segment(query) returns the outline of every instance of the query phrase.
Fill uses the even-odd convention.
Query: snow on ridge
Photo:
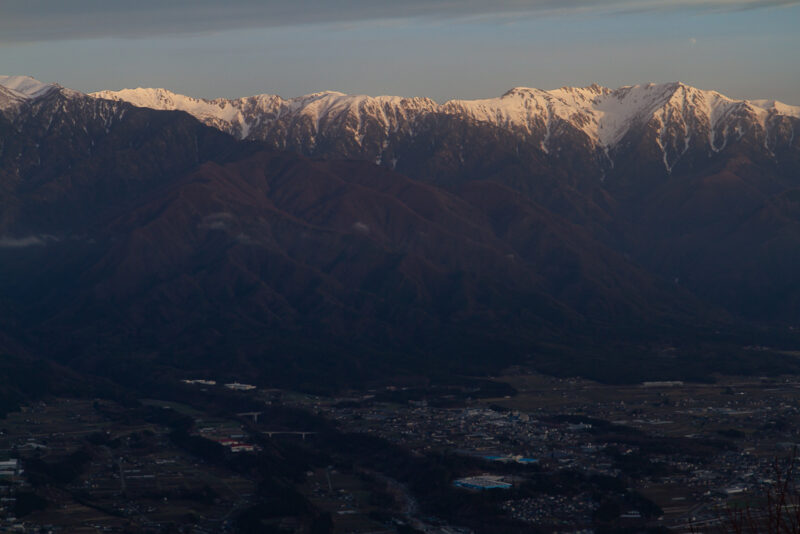
[[[4,110],[13,108],[21,104],[27,100],[24,96],[12,90],[0,85],[0,110]]]
[[[5,111],[13,110],[18,108],[27,102],[31,102],[49,94],[55,90],[61,90],[62,94],[72,96],[79,93],[63,89],[59,85],[41,82],[29,76],[0,76],[0,110]]]
[[[24,99],[34,99],[43,96],[59,86],[55,84],[41,82],[29,76],[0,76],[0,85],[11,91]]]
[[[604,148],[617,144],[635,122],[648,120],[655,110],[662,106],[676,88],[675,84],[625,86],[614,90],[594,84],[584,88],[565,87],[547,91],[533,88],[517,87],[498,98],[478,100],[452,100],[442,105],[442,111],[448,113],[466,112],[471,118],[501,125],[522,127],[531,130],[538,124],[549,126],[553,118],[568,122],[583,132],[596,144]]]
[[[800,108],[768,100],[743,101],[731,99],[717,92],[698,89],[679,82],[625,86],[613,90],[596,84],[584,88],[567,87],[551,90],[517,87],[496,98],[472,100],[450,100],[440,105],[427,98],[354,95],[333,91],[323,91],[289,99],[267,94],[230,100],[223,99],[205,100],[181,95],[162,89],[130,89],[92,93],[94,97],[128,101],[136,106],[186,111],[205,122],[245,138],[257,126],[269,129],[271,122],[301,118],[309,123],[315,133],[332,125],[352,132],[359,143],[363,142],[367,120],[377,121],[384,129],[384,135],[410,125],[420,116],[431,113],[461,116],[477,121],[530,133],[539,132],[549,138],[541,142],[545,152],[554,121],[563,121],[585,134],[590,143],[608,153],[636,126],[642,126],[654,121],[659,129],[658,136],[662,141],[667,121],[678,121],[685,131],[684,143],[689,143],[691,126],[699,126],[708,130],[708,142],[715,152],[727,143],[727,129],[720,126],[733,112],[752,116],[764,129],[769,114],[787,115],[800,118]]]
[[[326,91],[293,98],[285,101],[290,111],[321,117],[332,115],[334,116],[344,112],[352,111],[356,112],[369,109],[385,111],[390,108],[427,108],[435,111],[436,105],[431,99],[417,98],[411,98],[383,95],[379,96],[355,95],[338,92]]]
[[[646,124],[654,118],[660,121],[663,129],[666,117],[681,121],[688,127],[687,121],[696,121],[708,127],[711,145],[714,146],[714,136],[720,124],[735,109],[744,109],[754,116],[764,129],[767,112],[800,118],[800,108],[769,100],[759,101],[734,100],[714,91],[706,91],[678,82],[671,83],[624,86],[614,90],[596,85],[583,88],[566,87],[547,91],[532,88],[516,87],[498,98],[477,100],[453,100],[442,105],[442,111],[453,113],[464,112],[474,119],[501,125],[509,125],[531,129],[537,123],[549,126],[551,119],[555,118],[568,122],[585,133],[595,144],[606,149],[615,147],[633,126]]]
[[[782,115],[790,116],[796,118],[800,118],[800,106],[793,106],[774,100],[750,100],[744,102],[748,102],[753,106],[764,110],[768,112],[773,112]]]
[[[228,101],[199,99],[179,94],[160,88],[141,88],[125,89],[118,91],[100,91],[89,95],[97,98],[127,102],[139,107],[164,110],[179,110],[187,112],[200,119],[215,118],[231,122],[237,119],[237,110],[232,106],[226,105]]]
[[[230,100],[221,98],[210,100],[194,98],[174,93],[165,89],[138,88],[115,91],[101,91],[89,95],[98,98],[127,102],[136,106],[164,110],[181,110],[191,114],[200,120],[218,127],[226,125],[242,138],[246,138],[254,127],[266,121],[274,121],[286,116],[305,117],[311,120],[317,132],[324,121],[330,118],[351,114],[356,117],[359,125],[363,125],[364,114],[375,114],[381,117],[387,128],[394,128],[397,117],[405,117],[410,110],[435,111],[436,104],[431,99],[382,96],[351,95],[333,91],[318,92],[285,100],[278,95],[264,94]]]

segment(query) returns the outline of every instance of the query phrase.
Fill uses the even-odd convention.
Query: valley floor
[[[727,528],[731,509],[747,506],[758,519],[765,495],[779,478],[800,438],[799,377],[759,378],[720,377],[712,384],[661,382],[621,386],[519,373],[494,379],[515,387],[518,394],[489,399],[475,386],[391,386],[334,397],[204,383],[182,384],[161,399],[141,399],[129,406],[106,400],[55,398],[29,405],[0,422],[0,455],[9,460],[0,483],[3,528],[23,531],[84,532],[520,532],[649,530],[704,531]]]

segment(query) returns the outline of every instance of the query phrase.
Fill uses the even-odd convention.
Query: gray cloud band
[[[709,12],[754,9],[795,5],[800,5],[800,0],[494,0],[405,0],[401,2],[393,0],[250,0],[112,0],[1,0],[0,5],[0,42],[26,42],[85,38],[120,37],[130,38],[251,28],[259,28],[406,18],[434,20],[479,17],[507,17],[517,15],[566,15],[578,13],[617,13],[684,9]]]

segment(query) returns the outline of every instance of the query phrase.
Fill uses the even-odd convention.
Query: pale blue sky
[[[325,89],[354,93],[429,96],[436,99],[494,97],[517,85],[547,89],[595,82],[612,87],[643,82],[680,81],[740,98],[773,98],[800,106],[800,4],[791,1],[757,2],[742,0],[635,0],[579,1],[467,0],[347,1],[297,0],[292,5],[276,1],[141,0],[137,3],[108,0],[7,0],[0,4],[0,74],[25,74],[83,91],[143,86],[164,87],[198,97],[233,97],[270,92],[289,97]],[[199,4],[194,17],[185,14]],[[52,7],[67,4],[72,11]]]

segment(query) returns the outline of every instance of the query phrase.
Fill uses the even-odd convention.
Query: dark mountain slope
[[[648,268],[676,281],[705,300],[716,303],[746,318],[764,323],[775,321],[793,324],[800,320],[800,286],[796,272],[800,224],[795,204],[797,176],[778,167],[774,161],[765,161],[741,155],[695,173],[670,175],[646,194],[637,197],[636,201],[625,205],[621,215],[626,221],[626,248]]]
[[[274,95],[260,95],[241,99],[204,101],[156,89],[140,89],[98,93],[96,97],[117,99],[160,109],[186,109],[207,123],[244,138],[262,140],[271,146],[316,157],[366,160],[453,191],[471,182],[495,182],[521,193],[535,205],[579,226],[590,235],[667,280],[677,280],[709,303],[748,320],[796,323],[800,316],[793,287],[783,282],[781,272],[791,268],[792,249],[766,255],[764,266],[757,265],[762,244],[776,245],[772,236],[790,231],[779,218],[750,228],[741,227],[755,212],[781,202],[778,197],[800,185],[800,108],[769,100],[734,100],[721,94],[678,83],[627,86],[612,90],[594,85],[586,88],[566,87],[549,91],[520,87],[494,99],[437,103],[426,99],[317,93],[287,100]]]
[[[697,318],[697,304],[687,295],[659,283],[551,214],[525,206],[514,217],[519,243],[495,229],[487,214],[493,211],[487,191],[467,202],[445,192],[364,163],[312,161],[285,154],[259,152],[223,165],[210,162],[152,192],[142,203],[111,222],[96,238],[103,253],[87,256],[88,263],[66,292],[62,283],[42,297],[47,309],[60,310],[33,329],[47,337],[102,352],[104,341],[153,354],[184,367],[229,366],[280,375],[315,365],[315,351],[333,353],[342,374],[357,372],[370,377],[392,369],[457,368],[487,369],[535,350],[542,342],[570,334],[587,339],[601,326],[613,332],[616,323],[677,326],[688,309]],[[87,351],[71,350],[67,357],[83,359]],[[502,189],[492,195],[502,199],[513,192]]]
[[[200,125],[186,114],[177,112],[158,113],[126,105],[88,98],[66,90],[60,90],[23,105],[12,114],[0,115],[0,191],[3,210],[0,220],[0,235],[21,235],[36,229],[58,230],[56,236],[68,232],[79,234],[112,217],[141,193],[210,159],[219,158],[238,148],[236,142],[227,135]]]
[[[49,355],[70,366],[128,381],[147,379],[147,374],[178,368],[207,369],[269,383],[350,383],[400,372],[483,372],[531,357],[551,372],[609,373],[601,363],[616,354],[625,361],[641,360],[635,368],[621,367],[620,380],[648,376],[651,347],[714,339],[713,330],[731,331],[726,315],[701,303],[678,285],[652,275],[596,239],[594,229],[577,226],[501,177],[453,182],[445,189],[365,162],[323,161],[270,151],[261,143],[236,141],[182,113],[157,111],[89,98],[62,90],[18,106],[0,120],[3,135],[0,288],[17,336],[37,353]],[[558,180],[547,176],[550,189],[561,195]]]

